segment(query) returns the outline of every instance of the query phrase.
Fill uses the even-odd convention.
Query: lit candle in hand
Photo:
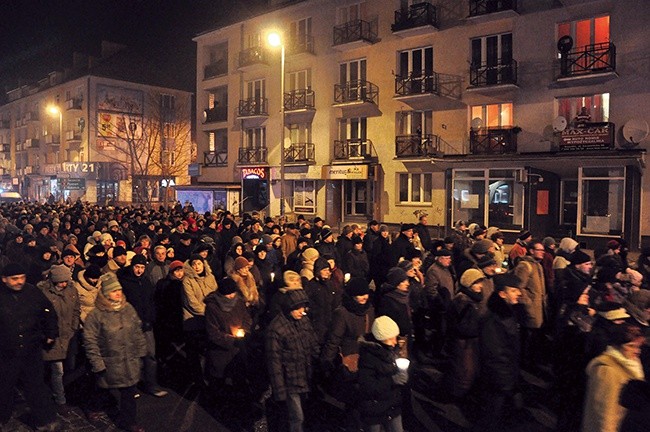
[[[237,329],[235,333],[235,337],[239,338],[243,338],[245,336],[245,332],[244,329],[240,328],[238,329]]]
[[[349,281],[351,278],[351,274],[349,273],[345,273],[344,277],[344,281],[345,283],[349,282]]]
[[[275,274],[276,273],[272,272],[270,274],[271,282],[274,282]]]

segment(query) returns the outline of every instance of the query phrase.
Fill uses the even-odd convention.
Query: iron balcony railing
[[[344,84],[335,84],[334,93],[334,97],[335,103],[366,102],[377,104],[378,102],[379,91],[377,86],[369,81],[361,80],[353,80],[355,81],[350,81]]]
[[[238,113],[239,117],[264,116],[268,116],[268,98],[251,98],[250,99],[240,100],[239,102]]]
[[[405,96],[430,93],[439,94],[439,88],[440,78],[438,73],[431,71],[412,71],[406,76],[395,76],[395,93],[399,96]]]
[[[367,139],[353,138],[354,139],[338,140],[334,140],[334,159],[338,160],[357,159],[371,159],[377,157],[372,141]]]
[[[517,12],[517,0],[470,0],[469,8],[469,16],[472,17],[510,10]]]
[[[203,165],[210,167],[220,167],[228,165],[228,155],[227,151],[205,151],[204,156]]]
[[[244,67],[253,65],[258,64],[267,64],[267,54],[265,49],[261,46],[256,46],[244,50],[239,53],[239,67]]]
[[[592,44],[578,48],[565,54],[561,54],[560,63],[560,73],[561,77],[565,77],[586,75],[595,73],[612,72],[616,71],[616,46],[611,42]]]
[[[436,7],[430,3],[423,2],[421,3],[414,4],[407,8],[395,11],[395,20],[391,27],[393,32],[414,28],[430,25],[430,26],[437,27]]]
[[[340,25],[335,26],[333,30],[333,46],[359,41],[365,41],[371,43],[375,43],[377,40],[377,21],[368,22],[360,19],[356,19]]]
[[[294,143],[289,147],[284,149],[284,158],[285,162],[315,162],[315,145],[312,143]]]
[[[205,123],[216,122],[220,122],[227,121],[227,114],[228,106],[214,106],[216,107],[209,108],[204,111],[205,115]]]
[[[314,91],[310,89],[300,89],[291,91],[284,94],[284,107],[285,111],[301,110],[308,109],[314,109],[315,103],[314,95]]]
[[[484,128],[477,130],[470,130],[470,153],[477,155],[504,154],[517,152],[517,134],[514,128],[510,127],[506,128]]]
[[[287,54],[291,55],[305,53],[314,54],[314,37],[310,35],[297,35],[292,37],[287,46]]]
[[[470,67],[470,86],[475,87],[481,87],[493,85],[512,84],[517,84],[517,63],[514,59],[505,60],[499,59],[496,64],[490,64],[486,62],[478,64],[472,64]]]
[[[239,148],[238,161],[239,164],[248,164],[267,163],[267,148]]]
[[[395,143],[395,154],[397,158],[410,157],[424,157],[436,155],[441,153],[440,138],[439,136],[432,134],[426,134],[422,135],[416,134],[412,134],[408,135],[402,135],[396,136]]]
[[[60,143],[60,136],[58,135],[53,134],[49,134],[45,136],[44,135],[44,140],[45,144],[55,145],[59,145]]]
[[[227,74],[228,70],[228,65],[226,60],[219,60],[215,62],[204,66],[204,79],[206,79],[218,76]],[[241,60],[241,52],[240,54],[240,62]]]

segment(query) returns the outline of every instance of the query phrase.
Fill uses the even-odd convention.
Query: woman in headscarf
[[[232,270],[235,260],[239,257],[243,256],[244,250],[245,250],[243,242],[238,242],[233,244],[230,249],[226,255],[224,262],[224,273],[229,274]]]

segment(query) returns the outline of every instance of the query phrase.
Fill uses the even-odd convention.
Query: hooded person
[[[275,316],[267,328],[265,344],[266,362],[273,396],[275,400],[286,404],[287,410],[287,425],[282,429],[294,431],[302,430],[303,419],[302,400],[306,394],[310,392],[310,384],[312,373],[312,361],[319,353],[319,346],[315,332],[305,311],[310,302],[305,291],[299,289],[287,292],[287,299],[282,305],[282,313]]]
[[[232,270],[229,272],[229,277],[235,281],[240,292],[248,308],[257,309],[260,305],[260,296],[254,276],[250,271],[250,264],[247,258],[242,256],[235,259]]]
[[[330,323],[333,310],[340,304],[340,299],[334,295],[331,283],[331,269],[328,261],[323,258],[318,258],[314,264],[314,278],[306,283],[303,280],[305,292],[307,293],[310,303],[309,316],[318,338],[319,344],[325,343],[325,339]]]
[[[178,344],[183,342],[183,279],[185,274],[184,263],[179,260],[175,260],[168,264],[168,272],[164,278],[159,280],[155,287],[154,296],[155,312],[156,316],[154,328],[154,332],[156,343],[156,351],[159,362],[163,368],[169,361],[176,351],[172,344],[176,343]]]
[[[246,365],[245,351],[242,350],[245,337],[252,332],[252,319],[239,292],[236,282],[229,278],[224,278],[219,281],[219,289],[209,294],[205,299],[206,307],[206,328],[208,341],[207,350],[207,374],[212,385],[225,396],[248,388],[246,377]],[[233,387],[226,388],[225,378],[230,376],[233,380]]]
[[[117,424],[122,428],[133,431],[144,431],[137,424],[136,385],[140,379],[140,373],[142,365],[141,358],[147,354],[146,340],[142,331],[142,324],[135,309],[127,301],[117,278],[112,272],[101,276],[101,289],[97,295],[96,306],[88,315],[84,324],[83,338],[87,357],[99,387],[106,389],[116,389],[120,394],[120,400]],[[105,353],[111,353],[110,357]],[[94,417],[92,412],[89,416]]]
[[[411,308],[409,300],[409,287],[410,283],[408,274],[402,268],[396,267],[389,270],[387,277],[387,281],[381,288],[382,294],[377,307],[377,315],[386,315],[396,322],[400,330],[400,347],[405,358],[413,329]]]
[[[84,322],[88,314],[95,306],[96,299],[100,286],[101,269],[96,264],[91,264],[85,269],[80,271],[77,276],[77,282],[76,287],[80,302],[81,307],[80,318],[82,323]]]
[[[307,282],[314,278],[314,262],[318,259],[320,255],[317,249],[310,247],[302,251],[301,257],[301,267],[300,274],[306,283]]]

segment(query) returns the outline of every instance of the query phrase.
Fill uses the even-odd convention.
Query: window
[[[602,16],[600,17],[590,18],[582,20],[560,23],[557,27],[557,40],[565,36],[571,36],[573,40],[573,50],[575,50],[590,45],[602,43],[606,43],[610,41],[609,16]]]
[[[345,209],[345,216],[367,216],[372,215],[374,190],[374,182],[372,181],[360,180],[362,181],[344,181]]]
[[[433,124],[432,119],[433,115],[432,111],[401,111],[397,113],[396,130],[396,135],[426,135],[432,133]]]
[[[161,107],[164,109],[174,109],[175,107],[175,96],[167,94],[162,94],[161,97]]]
[[[246,84],[246,98],[250,100],[260,100],[265,98],[265,79],[257,79],[259,80],[248,81]]]
[[[259,32],[254,34],[249,34],[246,39],[247,44],[245,45],[249,48],[258,47],[262,46],[262,36]]]
[[[358,80],[365,81],[366,79],[366,59],[360,59],[340,64],[339,79],[339,83],[343,85],[349,82],[358,81]]]
[[[471,64],[477,67],[482,66],[497,66],[500,62],[503,64],[509,64],[512,60],[512,33],[504,33],[504,34],[485,36],[471,39]]]
[[[509,127],[513,125],[513,103],[504,103],[502,104],[497,104],[474,106],[471,107],[471,115],[472,123],[476,119],[480,119],[482,127],[497,128]]]
[[[224,128],[215,130],[208,133],[209,141],[209,145],[208,150],[211,155],[207,156],[209,163],[218,166],[228,166],[228,130]]]
[[[415,49],[403,51],[399,52],[399,73],[401,77],[406,77],[412,75],[418,76],[423,75],[430,75],[433,71],[433,47],[424,47]]]
[[[312,180],[306,180],[304,181],[293,181],[293,211],[299,213],[307,213],[312,214],[316,213],[316,182]]]
[[[258,149],[266,147],[265,132],[265,127],[260,127],[258,128],[250,128],[245,130],[245,138],[244,147],[250,149]]]
[[[428,173],[421,174],[401,173],[399,175],[399,202],[407,204],[412,203],[431,203],[432,199],[432,174]]]
[[[586,235],[613,235],[617,236],[623,234],[623,215],[625,191],[625,167],[614,167],[592,168],[582,167],[579,173],[579,197],[580,219],[579,234]]]
[[[176,124],[174,123],[164,123],[163,130],[163,137],[166,138],[175,138],[176,136]]]
[[[312,143],[311,128],[311,123],[297,123],[295,124],[291,124],[287,126],[288,130],[288,135],[290,139],[292,144],[305,143]]]
[[[292,72],[287,73],[286,80],[286,91],[289,92],[297,90],[302,90],[311,88],[311,70],[302,70],[298,71]]]
[[[453,183],[452,220],[460,219],[490,226],[497,226],[502,229],[519,230],[523,225],[523,203],[524,193],[523,186],[515,181],[515,175],[518,169],[492,170],[455,170],[453,176]]]
[[[576,121],[576,117],[581,111],[584,106],[587,110],[591,122],[609,122],[609,109],[610,95],[608,93],[594,95],[562,98],[557,98],[558,106],[558,115],[565,117],[569,123]]]
[[[362,1],[348,5],[349,6],[341,7],[337,8],[337,24],[344,24],[356,20],[365,19],[367,13],[366,2]]]
[[[291,22],[289,32],[289,40],[293,49],[298,52],[312,51],[312,21],[311,17],[306,18]]]

